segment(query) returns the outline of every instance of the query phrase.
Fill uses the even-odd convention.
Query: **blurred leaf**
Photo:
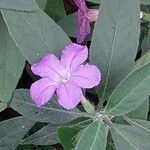
[[[129,74],[117,87],[110,97],[109,101],[107,105],[107,109],[109,113],[115,116],[123,115],[130,112],[135,109],[139,106],[146,100],[150,93],[150,53],[147,53],[147,54],[137,61],[136,65],[134,66],[132,70]]]
[[[7,10],[22,11],[27,11],[27,12],[29,11],[34,12],[32,11],[37,11],[38,9],[39,8],[35,5],[35,1],[33,0],[0,0],[0,8],[1,10],[5,9]]]
[[[58,139],[57,138],[57,129],[59,126],[60,125],[49,124],[47,125],[33,134],[26,138],[22,140],[21,144],[26,144],[41,145],[50,145],[59,143]]]
[[[7,109],[7,104],[4,103],[0,103],[0,112],[4,110],[6,107]]]
[[[93,32],[93,36],[91,45],[90,56],[91,63],[98,65],[102,73],[102,82],[100,85],[98,93],[103,101],[109,96],[117,85],[127,74],[131,68],[134,63],[134,61],[137,51],[139,41],[140,29],[140,19],[139,15],[140,9],[139,1],[135,0],[117,0],[113,1],[107,0],[103,0],[100,9],[99,16],[96,23],[95,22],[95,27]]]
[[[74,145],[75,135],[80,131],[74,128],[64,127],[60,127],[58,130],[58,136],[60,141],[64,148],[64,150],[70,150],[74,148]]]
[[[77,33],[77,26],[76,13],[74,13],[72,14],[62,18],[59,22],[58,20],[58,25],[63,29],[68,36],[72,37],[76,37]]]
[[[146,35],[143,40],[142,43],[141,50],[142,48],[142,54],[143,54],[147,53],[150,49],[150,40],[148,35]]]
[[[149,98],[147,98],[143,104],[142,104],[133,111],[126,115],[128,116],[128,117],[136,119],[145,119],[146,120],[148,115],[149,109]]]
[[[21,145],[15,150],[57,150],[52,147],[48,145],[49,146],[40,146],[26,145]]]
[[[50,102],[46,105],[40,108],[36,106],[32,100],[31,99],[29,92],[29,90],[21,89],[19,90],[15,90],[12,100],[10,104],[10,108],[11,107],[18,112],[24,116],[30,119],[34,120],[38,122],[49,122],[54,124],[58,124],[62,123],[69,122],[79,117],[83,117],[83,113],[77,110],[77,109],[70,111],[68,111],[64,109],[55,102],[55,98],[52,98]]]
[[[43,10],[45,10],[47,4],[47,0],[36,0],[37,3],[39,7]]]
[[[100,4],[102,0],[86,0],[93,3],[95,3]]]
[[[146,5],[150,5],[150,0],[140,0],[140,4]],[[87,0],[87,1],[95,3],[100,4],[102,0]]]
[[[17,46],[24,56],[31,64],[36,62],[40,59],[45,55],[50,52],[55,54],[59,54],[59,53],[64,47],[65,46],[70,43],[70,41],[68,37],[58,25],[43,12],[40,10],[36,13],[30,13],[20,12],[8,11],[4,10],[2,11],[3,17],[4,17],[10,32]]]
[[[34,124],[36,122],[28,120],[24,117],[17,117],[15,118],[14,118],[0,122],[0,150],[15,150],[19,144],[22,138],[26,135],[29,130]]]
[[[63,0],[48,0],[48,4],[46,9],[47,15],[48,13],[50,17],[57,22],[57,21],[66,16],[66,12],[64,7],[64,3]]]
[[[104,150],[106,149],[107,137],[108,131],[108,127],[104,125],[101,121],[97,121],[93,123],[86,128],[84,129],[83,130],[80,134],[78,139],[77,144],[75,148],[77,150],[81,150],[85,149],[86,146],[86,150]]]
[[[135,150],[149,150],[150,146],[150,142],[149,144],[150,138],[150,132],[146,129],[144,128],[140,125],[132,123],[131,125],[114,125],[114,126],[111,131],[114,142],[117,150],[128,150],[126,149]]]
[[[22,56],[20,52],[15,45],[14,41],[11,38],[9,34],[6,26],[1,14],[0,15],[0,57],[1,55],[0,64],[0,95],[1,107],[3,110],[10,100],[11,99],[13,90],[16,88],[18,81],[19,80],[23,70],[25,62],[25,60]]]

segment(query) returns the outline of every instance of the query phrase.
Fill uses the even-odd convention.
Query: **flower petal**
[[[79,14],[82,12],[78,11],[78,29],[77,39],[77,43],[82,43],[90,33],[91,31],[90,23],[88,19],[86,17],[84,18],[80,15]]]
[[[59,104],[66,109],[70,110],[71,109],[75,108],[81,100],[82,95],[82,91],[81,90],[76,84],[72,82],[68,82],[68,83],[60,85],[58,89],[57,88],[58,102]]]
[[[86,11],[87,9],[85,0],[74,0],[74,1],[78,8],[82,11]]]
[[[49,101],[53,95],[57,87],[56,83],[52,81],[47,78],[42,78],[31,85],[30,92],[32,100],[35,102],[38,107],[42,106],[43,105]]]
[[[65,48],[62,53],[61,57],[61,61],[64,66],[67,70],[71,70],[71,71],[75,69],[76,69],[77,66],[81,64],[87,59],[88,55],[88,50],[86,46],[82,46],[74,43],[72,44],[71,44],[65,47]]]
[[[56,56],[52,54],[50,54],[46,55],[39,63],[33,64],[31,67],[31,71],[32,69],[33,73],[42,77],[46,77],[50,78],[50,79],[55,81],[59,80],[60,76],[61,76],[61,72],[63,72],[64,68]]]
[[[82,65],[77,68],[72,74],[71,82],[72,81],[76,83],[76,84],[82,88],[93,88],[93,87],[98,85],[100,82],[101,78],[101,74],[99,70],[96,66],[87,64],[86,65]]]

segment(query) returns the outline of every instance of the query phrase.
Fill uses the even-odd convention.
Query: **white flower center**
[[[65,83],[69,81],[71,75],[68,71],[67,74],[66,72],[62,78],[62,82]]]

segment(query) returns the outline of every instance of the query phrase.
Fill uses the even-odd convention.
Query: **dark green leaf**
[[[148,115],[149,107],[149,98],[147,98],[143,104],[142,104],[133,111],[126,115],[128,116],[128,117],[136,119],[145,119],[146,120]]]
[[[74,148],[74,144],[75,140],[74,142],[76,134],[80,131],[74,128],[64,127],[60,127],[58,130],[58,136],[60,141],[64,148],[64,150],[70,150]]]

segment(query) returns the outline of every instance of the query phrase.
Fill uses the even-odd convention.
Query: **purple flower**
[[[77,39],[77,43],[82,43],[85,39],[87,36],[91,31],[90,23],[94,21],[96,21],[96,20],[98,16],[98,9],[89,9],[86,7],[86,3],[85,0],[74,0],[75,3],[78,7],[78,12],[77,16],[78,22],[78,29],[79,27],[78,32]]]
[[[77,44],[71,44],[67,46],[63,50],[60,61],[55,55],[51,54],[46,55],[40,62],[32,65],[31,68],[34,74],[38,75],[42,78],[31,85],[30,91],[31,95],[31,97],[36,104],[39,107],[43,105],[49,101],[53,95],[55,91],[56,91],[58,98],[58,103],[62,106],[67,109],[72,109],[80,102],[83,95],[82,94],[81,88],[91,88],[98,85],[100,82],[101,78],[101,74],[97,67],[93,65],[89,65],[88,63],[84,64],[82,63],[84,63],[88,56],[88,50],[86,46],[82,46]]]

